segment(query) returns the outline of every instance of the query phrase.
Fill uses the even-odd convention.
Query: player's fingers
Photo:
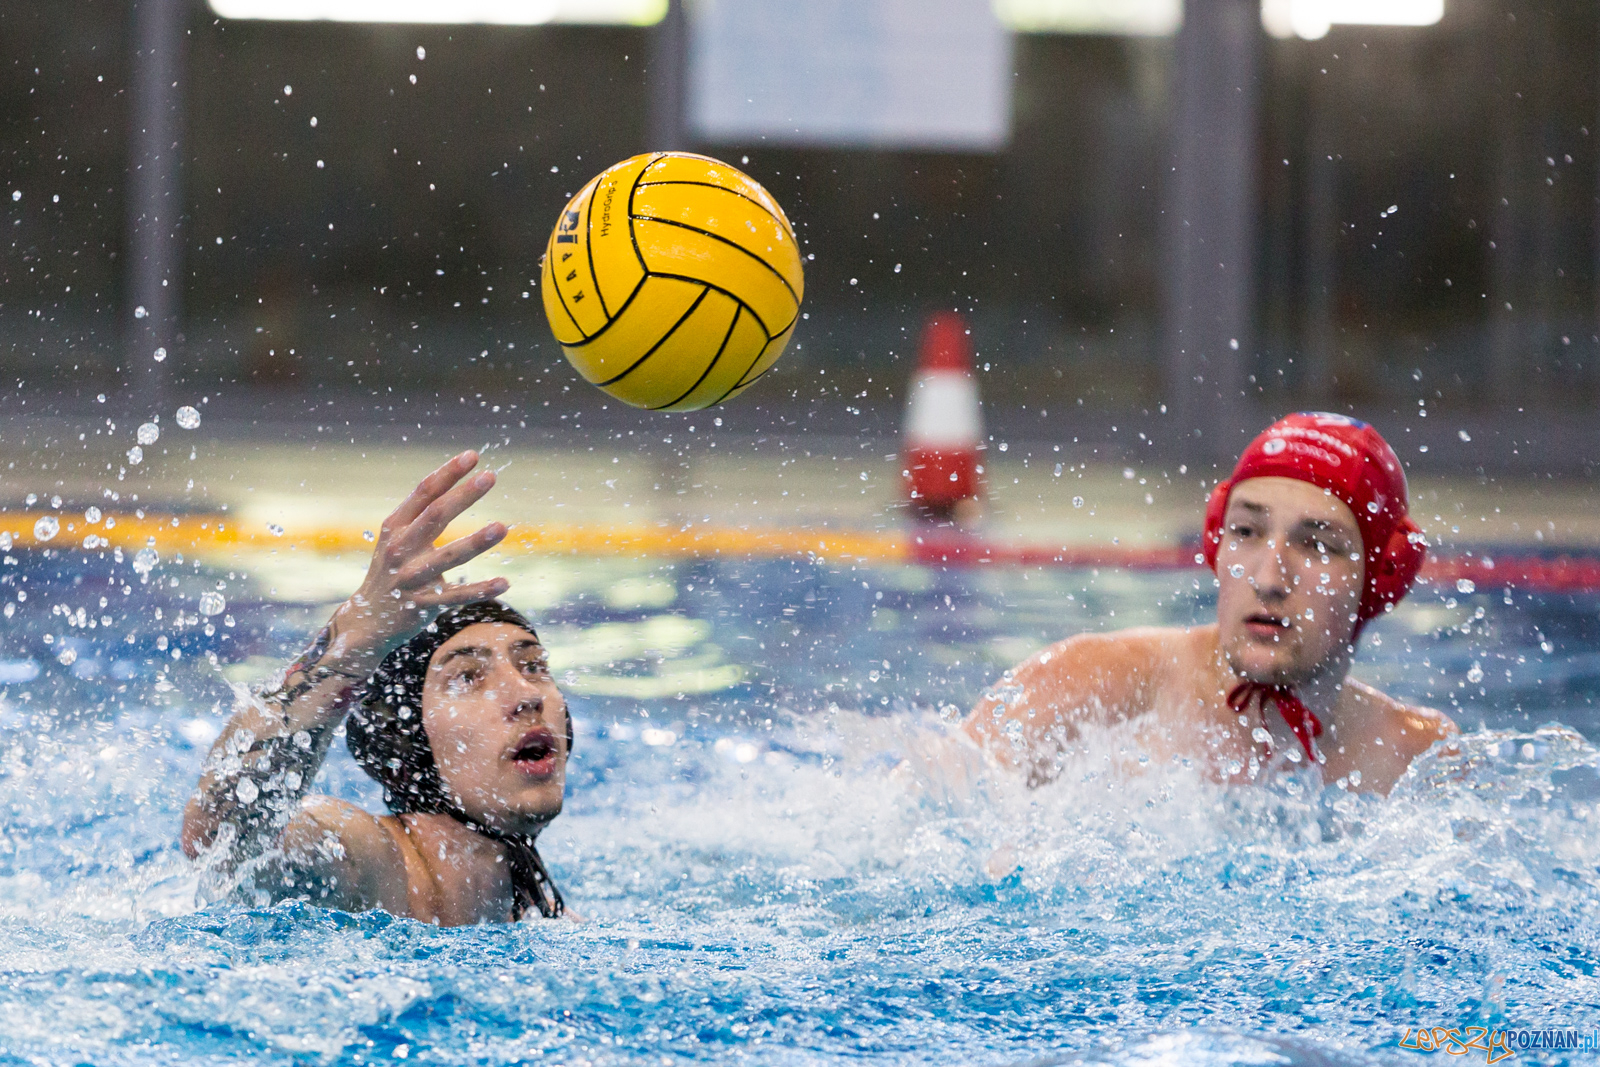
[[[397,545],[409,554],[429,548],[446,527],[468,508],[484,496],[495,483],[495,474],[491,471],[484,471],[461,481],[427,506],[396,540]]]
[[[403,589],[433,581],[446,571],[466,563],[503,540],[508,530],[503,524],[494,521],[470,535],[459,538],[443,546],[421,555],[401,571],[398,583]]]
[[[385,534],[391,534],[404,528],[411,523],[431,504],[454,485],[478,463],[478,454],[472,450],[467,450],[455,456],[424,478],[412,492],[383,523]]]
[[[437,607],[449,607],[499,596],[509,588],[510,582],[503,577],[478,582],[462,584],[435,583],[427,588],[412,595],[411,600],[420,606]]]

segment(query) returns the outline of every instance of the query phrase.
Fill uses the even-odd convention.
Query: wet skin
[[[466,451],[430,474],[382,524],[369,570],[359,589],[336,611],[312,666],[333,671],[324,677],[292,668],[284,689],[238,709],[219,737],[185,815],[180,843],[191,858],[206,853],[217,837],[235,780],[226,772],[227,756],[263,738],[287,739],[301,732],[325,740],[347,711],[351,679],[368,677],[388,649],[398,646],[444,608],[498,596],[510,585],[504,578],[457,584],[443,576],[502,541],[508,530],[495,521],[444,545],[435,544],[449,524],[492,489],[496,477],[488,470],[469,477],[479,457]],[[438,648],[430,659],[421,701],[423,722],[444,785],[474,819],[503,832],[535,833],[560,812],[565,781],[567,711],[536,638],[527,631],[500,622],[469,625]],[[394,914],[449,925],[508,919],[514,896],[504,845],[446,815],[377,816],[329,796],[308,796],[277,838],[256,847],[282,856],[256,879],[275,896],[301,896],[347,910],[381,908]]]
[[[536,833],[561,812],[566,774],[566,705],[548,671],[545,651],[529,632],[504,623],[482,623],[467,627],[440,647],[430,660],[422,698],[423,724],[445,787],[474,818],[505,832]],[[475,832],[447,814],[374,815],[338,799],[309,797],[284,834],[284,847],[319,902],[351,910],[380,907],[395,914],[447,925],[506,920],[512,908],[512,887],[503,845]],[[344,855],[335,857],[318,844],[331,832],[340,839]]]
[[[1298,758],[1301,748],[1276,710],[1239,715],[1226,705],[1227,694],[1242,681],[1292,686],[1325,728],[1317,743],[1324,781],[1346,780],[1354,788],[1387,793],[1417,755],[1458,730],[1448,718],[1430,709],[1408,706],[1349,676],[1355,620],[1365,574],[1359,528],[1347,505],[1313,485],[1293,479],[1269,477],[1244,480],[1232,490],[1219,554],[1217,623],[1191,628],[1144,628],[1069,638],[1030,657],[1012,671],[1012,699],[989,697],[979,702],[966,724],[967,734],[1039,783],[1054,777],[1085,724],[1109,725],[1136,720],[1142,748],[1155,758],[1180,757],[1198,760],[1219,781],[1248,782],[1252,754],[1268,765]],[[1267,751],[1250,736],[1257,727],[1269,731]]]

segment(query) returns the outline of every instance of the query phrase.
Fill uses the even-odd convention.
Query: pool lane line
[[[1175,570],[1196,566],[1198,557],[1194,544],[1144,547],[1053,546],[989,541],[945,528],[907,528],[900,531],[825,531],[697,525],[674,527],[513,524],[497,551],[517,554],[694,558],[803,558],[871,565],[911,564],[959,567],[1003,566]],[[263,524],[240,527],[227,513],[157,514],[111,514],[92,524],[77,514],[32,511],[0,514],[0,542],[14,549],[92,551],[118,548],[131,553],[149,545],[165,556],[178,551],[220,556],[232,551],[306,551],[318,554],[366,553],[372,548],[366,532],[355,527],[318,527],[278,531]],[[1429,556],[1421,580],[1463,593],[1485,588],[1513,587],[1546,592],[1600,592],[1600,555],[1487,554],[1473,549],[1459,554]],[[49,515],[57,520],[59,531],[46,541],[34,537],[35,523]],[[447,531],[446,538],[468,532],[465,525]]]

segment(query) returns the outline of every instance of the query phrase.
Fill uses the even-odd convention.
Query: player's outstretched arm
[[[1050,779],[1061,754],[1087,724],[1109,725],[1148,711],[1165,661],[1173,655],[1165,646],[1178,638],[1171,631],[1134,629],[1110,634],[1081,634],[1049,646],[1013,667],[983,695],[965,722],[965,732],[1004,763],[1026,770],[1031,780],[1041,782]]]
[[[360,687],[390,649],[405,641],[441,609],[498,595],[509,586],[503,578],[455,586],[444,579],[445,572],[478,556],[505,538],[506,526],[496,522],[440,547],[433,544],[447,526],[494,486],[492,471],[466,478],[479,459],[468,450],[430,474],[383,523],[365,579],[273,689],[241,704],[211,749],[196,791],[186,807],[181,834],[182,848],[192,859],[214,849],[215,865],[228,871],[282,843],[289,866],[274,876],[276,881],[318,879],[348,892],[385,894],[385,881],[371,873],[391,868],[399,853],[372,815],[327,797],[305,807],[300,804],[327,751],[335,729],[360,693]]]

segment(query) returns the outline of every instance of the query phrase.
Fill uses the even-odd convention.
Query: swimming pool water
[[[196,561],[162,560],[146,581],[100,553],[15,554],[0,588],[16,607],[0,638],[0,1063],[938,1063],[1409,1063],[1426,1054],[1397,1047],[1407,1027],[1477,1023],[1514,1029],[1600,1026],[1600,755],[1592,745],[1600,678],[1600,598],[1426,590],[1374,627],[1356,674],[1452,713],[1469,733],[1457,753],[1427,757],[1389,800],[1310,791],[1293,779],[1262,789],[1219,790],[1180,765],[1112,771],[1139,758],[1116,732],[1098,738],[1055,784],[1034,791],[977,764],[932,770],[916,758],[1005,666],[1048,639],[1089,628],[1203,620],[1212,606],[1201,572],[863,569],[817,561],[521,563],[510,599],[535,611],[579,720],[567,811],[541,839],[547,861],[584,922],[441,930],[375,913],[353,916],[300,905],[197,904],[198,882],[175,848],[179,814],[237,681],[294,652],[326,614],[327,604],[283,601],[257,580]],[[338,747],[321,786],[376,806],[376,794]],[[1586,1062],[1594,1053],[1519,1051],[1512,1062]],[[223,592],[225,611],[198,613],[206,591]]]

